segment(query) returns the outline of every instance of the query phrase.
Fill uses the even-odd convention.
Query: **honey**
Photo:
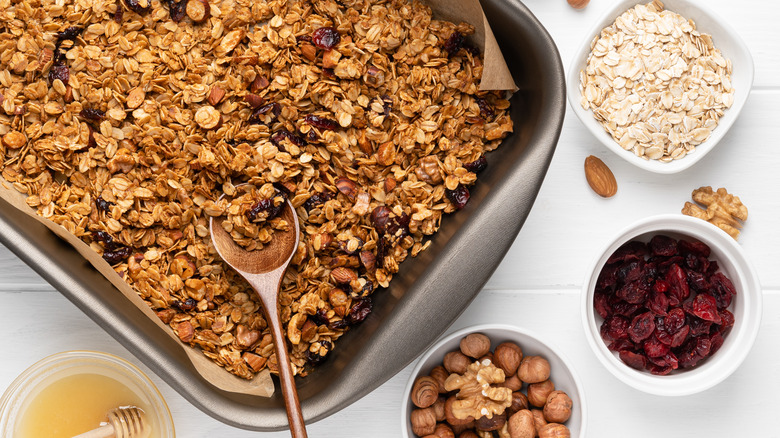
[[[150,413],[149,401],[131,389],[126,382],[122,382],[106,375],[80,373],[61,378],[49,384],[33,395],[26,408],[21,415],[15,436],[19,438],[69,438],[98,427],[106,421],[108,411],[121,406],[136,406]],[[159,438],[155,424],[150,424],[153,434],[148,438]],[[151,423],[153,416],[147,416],[147,421]]]
[[[122,407],[134,406],[144,411],[146,423],[151,433],[146,438],[174,438],[175,434],[169,410],[159,391],[142,371],[122,358],[106,353],[86,351],[69,351],[55,354],[39,361],[23,372],[9,387],[0,399],[0,438],[69,438],[95,429],[107,423],[109,411]]]

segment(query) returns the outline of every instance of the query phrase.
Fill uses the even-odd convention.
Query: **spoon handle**
[[[78,435],[72,438],[107,438],[115,436],[115,430],[111,424],[107,424],[98,428]]]
[[[287,349],[286,338],[283,331],[279,310],[278,297],[278,291],[280,279],[275,282],[269,282],[267,278],[257,281],[251,276],[247,276],[247,280],[255,289],[262,301],[266,317],[274,342],[277,359],[279,377],[292,437],[297,438],[308,438],[293,375]]]

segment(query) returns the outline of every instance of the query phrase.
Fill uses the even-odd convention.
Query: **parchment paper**
[[[0,197],[37,222],[41,223],[72,246],[93,266],[105,277],[134,305],[138,308],[160,327],[160,336],[170,336],[185,352],[203,378],[218,388],[225,391],[269,397],[274,393],[274,384],[269,371],[265,369],[250,381],[244,380],[229,373],[206,357],[198,350],[181,343],[170,327],[164,324],[131,287],[122,279],[116,273],[106,261],[86,244],[60,226],[37,215],[35,211],[25,203],[25,196],[17,191],[6,181],[0,177]],[[446,0],[432,0],[428,2],[434,12],[434,18],[443,19],[457,23],[468,22],[475,26],[476,32],[470,39],[484,52],[484,64],[482,80],[480,86],[480,90],[505,90],[516,91],[517,89],[478,0],[464,0],[456,3]],[[482,17],[481,21],[474,22],[474,17]]]

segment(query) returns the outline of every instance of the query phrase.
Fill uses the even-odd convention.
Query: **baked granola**
[[[432,19],[428,6],[404,0],[285,1],[221,0],[189,5],[186,0],[122,0],[116,3],[90,0],[0,0],[0,125],[2,174],[40,215],[64,227],[95,249],[179,337],[234,374],[248,379],[264,368],[276,371],[274,348],[258,301],[246,283],[221,262],[209,238],[208,219],[230,208],[217,202],[223,193],[235,197],[237,185],[248,183],[271,199],[281,192],[294,204],[301,222],[302,240],[283,282],[280,300],[295,374],[302,374],[327,357],[337,339],[371,312],[371,292],[388,285],[400,262],[426,249],[444,214],[463,207],[485,161],[483,154],[497,147],[512,128],[507,101],[500,93],[478,91],[483,58],[465,41],[473,26]]]

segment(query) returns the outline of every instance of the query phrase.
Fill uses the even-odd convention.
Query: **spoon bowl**
[[[292,436],[296,438],[306,438],[307,435],[288,354],[286,340],[280,316],[279,291],[284,274],[298,246],[300,231],[297,214],[289,200],[285,199],[285,203],[280,216],[291,225],[287,230],[275,230],[271,242],[256,250],[248,251],[236,244],[232,237],[222,226],[222,218],[210,218],[210,230],[213,243],[220,257],[248,282],[259,296],[274,342],[276,352],[280,382]]]

